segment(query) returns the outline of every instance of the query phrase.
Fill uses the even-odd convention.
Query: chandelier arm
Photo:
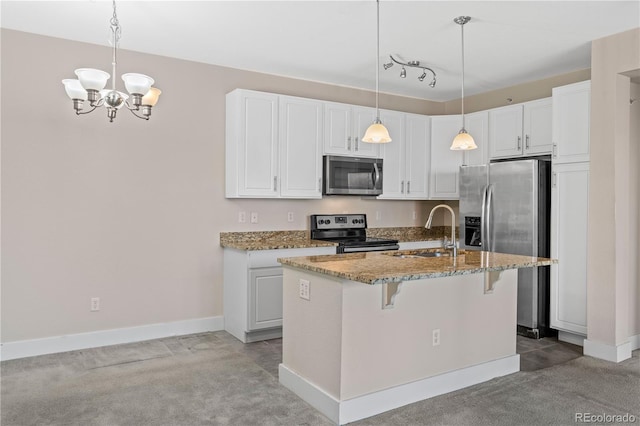
[[[83,115],[88,114],[92,112],[98,108],[98,105],[94,106],[93,105],[92,109],[88,110],[89,111],[80,112],[80,110],[76,110],[76,115]]]
[[[129,112],[130,110],[132,114],[138,118],[146,120],[149,120],[149,116],[143,116],[139,115],[134,111],[138,111],[135,109],[128,108]]]

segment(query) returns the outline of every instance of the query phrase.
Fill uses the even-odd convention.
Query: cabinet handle
[[[530,147],[530,139],[529,135],[526,135],[525,138],[525,149],[527,149],[527,151]]]
[[[520,150],[521,148],[521,136],[518,136],[517,139],[517,149]]]
[[[410,194],[410,181],[407,181],[407,194]]]
[[[359,139],[357,136],[355,139],[355,151],[358,151],[359,149]]]
[[[552,177],[553,177],[553,181],[552,185],[554,188],[557,187],[557,176],[556,172],[553,172]]]
[[[274,186],[273,190],[276,191],[277,191],[277,176],[274,176]]]
[[[401,193],[404,193],[404,181],[401,181]]]
[[[347,148],[350,152],[351,148],[351,139],[350,135],[347,139],[348,145],[347,144]]]
[[[553,149],[552,154],[553,158],[556,158],[557,156],[557,144],[555,143],[553,143]]]

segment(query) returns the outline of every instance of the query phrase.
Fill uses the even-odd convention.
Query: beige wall
[[[586,69],[531,82],[519,85],[496,90],[472,96],[465,97],[465,112],[474,112],[543,98],[552,96],[552,88],[591,79],[590,78],[590,69]],[[445,102],[444,114],[455,114],[460,112],[461,104],[460,99]]]
[[[638,285],[637,275],[632,272],[640,257],[637,243],[632,243],[633,237],[629,230],[638,227],[638,177],[637,170],[638,153],[637,123],[631,132],[630,77],[621,74],[640,69],[640,28],[621,33],[592,42],[592,76],[591,147],[588,241],[588,340],[615,347],[625,343],[633,332],[637,333],[637,307],[629,303],[629,296]],[[632,319],[636,319],[635,328],[631,325]]]
[[[82,66],[109,70],[111,49],[2,29],[1,131],[2,147],[2,259],[1,342],[13,341],[222,315],[222,251],[218,244],[220,231],[306,229],[309,213],[362,212],[369,215],[371,227],[424,225],[430,208],[438,202],[381,201],[347,197],[326,197],[321,200],[244,200],[224,198],[224,95],[237,87],[361,105],[374,105],[376,96],[371,92],[120,50],[118,73],[141,72],[154,76],[163,94],[150,122],[140,121],[122,110],[114,123],[109,123],[103,110],[77,118],[59,80],[73,77],[73,70]],[[514,103],[550,96],[550,87],[590,78],[588,70],[472,97],[465,104],[470,111],[500,106],[501,98],[510,95]],[[381,94],[380,107],[410,112],[434,115],[456,113],[456,102],[439,103]],[[238,211],[259,212],[259,224],[237,223]],[[97,313],[88,312],[90,297],[101,297],[101,310]],[[435,224],[450,223],[442,210],[436,216]],[[287,223],[287,212],[294,212],[294,223]],[[380,222],[373,219],[377,211],[382,214]],[[457,202],[448,202],[457,212]]]
[[[375,93],[120,50],[118,73],[141,72],[153,76],[163,93],[149,123],[137,119],[122,109],[114,123],[109,123],[103,110],[77,117],[60,81],[73,76],[73,70],[80,67],[110,69],[111,49],[2,29],[2,132],[2,341],[5,342],[222,315],[222,251],[218,244],[220,231],[307,229],[308,213],[363,212],[374,218],[376,210],[382,213],[381,221],[371,220],[371,227],[423,225],[433,202],[381,201],[339,196],[315,201],[230,200],[224,198],[224,150],[225,94],[238,87],[364,105],[374,105]],[[441,113],[443,104],[382,94],[380,107],[426,114]],[[236,219],[239,211],[259,212],[259,224],[239,224]],[[89,313],[90,297],[101,297],[101,312]],[[295,214],[294,224],[286,222],[289,211]],[[440,212],[435,224],[442,224],[444,214]]]

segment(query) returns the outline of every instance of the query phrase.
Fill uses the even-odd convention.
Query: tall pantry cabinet
[[[553,111],[552,138],[553,142],[551,204],[551,257],[559,260],[557,264],[551,266],[550,324],[552,328],[559,330],[559,339],[580,344],[587,333],[587,234],[589,175],[590,80],[553,89]]]

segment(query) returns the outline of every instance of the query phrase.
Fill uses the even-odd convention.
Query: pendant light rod
[[[461,62],[462,66],[461,102],[462,125],[462,129],[465,129],[464,101],[464,78],[465,74],[464,43],[464,25],[472,19],[468,16],[460,16],[454,19],[455,23],[460,25],[461,29]]]
[[[379,55],[380,47],[380,23],[379,0],[376,0],[376,78],[376,117],[374,121],[367,129],[361,141],[368,143],[387,143],[392,141],[388,131],[380,119],[379,106],[379,79],[380,53]]]
[[[472,19],[468,16],[460,16],[453,19],[456,24],[460,25],[461,29],[462,46],[461,53],[462,72],[461,97],[461,107],[462,125],[461,129],[452,142],[450,149],[453,150],[470,150],[478,148],[472,136],[466,131],[465,126],[464,101],[464,74],[465,76],[464,67],[464,25]]]
[[[377,40],[376,47],[377,45],[376,52],[376,118],[379,122],[379,62],[379,58],[380,34],[379,27],[380,29],[379,6],[379,0],[376,0],[377,10],[377,21],[376,26]]]

